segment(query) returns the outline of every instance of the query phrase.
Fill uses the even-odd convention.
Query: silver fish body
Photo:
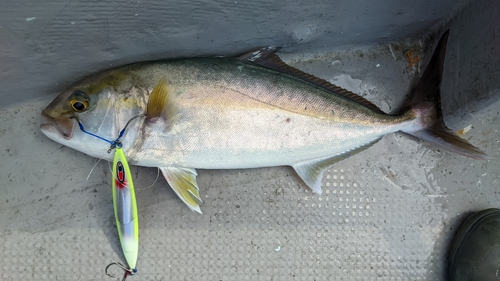
[[[293,77],[230,59],[194,59],[157,63],[132,67],[131,71],[144,78],[151,77],[153,82],[166,77],[173,103],[178,111],[174,124],[168,126],[169,118],[151,126],[140,126],[145,128],[138,135],[134,144],[127,150],[130,162],[143,166],[176,166],[209,169],[230,169],[290,165],[323,157],[338,155],[371,142],[391,132],[415,130],[419,129],[419,123],[415,115],[391,116],[377,113],[355,102]]]

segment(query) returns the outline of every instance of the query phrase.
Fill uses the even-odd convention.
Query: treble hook
[[[135,268],[131,269],[127,267],[121,263],[117,262],[113,262],[106,267],[105,270],[106,275],[113,278],[117,277],[109,273],[108,272],[109,267],[113,265],[116,265],[121,268],[125,271],[122,281],[125,281],[128,276],[130,275],[134,275],[138,270]]]

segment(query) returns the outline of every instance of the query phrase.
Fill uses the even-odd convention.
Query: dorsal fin
[[[378,113],[385,114],[380,108],[364,98],[352,92],[338,86],[334,85],[323,79],[314,76],[297,69],[286,64],[281,59],[276,53],[280,49],[277,47],[269,46],[250,52],[239,57],[237,59],[241,61],[248,62],[274,70],[300,79],[315,85],[327,90],[338,94],[346,98],[364,106]]]

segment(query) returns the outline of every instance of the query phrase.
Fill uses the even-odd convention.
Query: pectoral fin
[[[156,122],[160,118],[164,118],[166,122],[168,127],[170,127],[174,124],[178,117],[178,110],[173,99],[173,95],[170,94],[170,89],[168,84],[165,78],[162,78],[153,89],[149,97],[147,108],[146,120],[149,122]]]
[[[292,166],[303,181],[316,193],[320,194],[322,193],[321,186],[322,177],[325,170],[332,165],[348,158],[370,147],[381,139],[380,138],[373,141],[352,150],[343,153],[339,155],[331,156],[304,162],[298,163]]]
[[[186,168],[170,167],[159,167],[168,183],[174,191],[187,206],[192,210],[197,212],[201,214],[202,213],[199,206],[197,201],[195,199],[202,201],[199,195],[199,189],[196,180],[197,173],[195,169]]]

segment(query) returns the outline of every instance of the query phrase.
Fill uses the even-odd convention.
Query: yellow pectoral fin
[[[158,118],[163,117],[166,121],[167,127],[170,127],[174,124],[178,117],[178,110],[173,99],[173,95],[170,93],[170,89],[164,77],[158,83],[153,89],[149,97],[147,108],[146,120],[150,122],[155,122]]]
[[[174,191],[187,206],[192,210],[197,212],[201,214],[202,213],[198,203],[195,199],[199,200],[201,203],[201,199],[199,195],[199,189],[197,184],[196,179],[197,174],[195,169],[186,168],[168,167],[159,167],[165,178],[171,187]]]

